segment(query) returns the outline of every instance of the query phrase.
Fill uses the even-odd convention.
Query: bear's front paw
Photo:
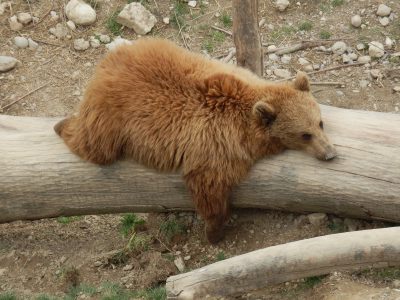
[[[210,227],[206,226],[206,236],[210,244],[216,244],[224,238],[224,233],[223,226],[221,226],[218,228],[209,228]]]

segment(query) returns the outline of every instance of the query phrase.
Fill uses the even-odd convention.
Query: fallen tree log
[[[166,284],[167,294],[167,299],[212,299],[246,293],[246,292],[297,279],[326,274],[336,271],[360,270],[371,267],[387,267],[400,265],[400,227],[369,230],[328,235],[289,243],[258,250],[234,257],[185,273],[169,277]]]
[[[321,105],[326,131],[337,148],[339,156],[331,162],[323,162],[300,152],[288,151],[281,155],[263,160],[254,167],[246,181],[233,191],[233,206],[240,207],[275,209],[296,212],[323,212],[352,217],[400,222],[400,115],[396,114],[348,110]],[[182,210],[193,210],[192,203],[179,174],[160,174],[135,163],[123,161],[105,167],[84,162],[70,152],[53,130],[53,126],[58,120],[54,118],[32,118],[0,115],[0,222],[73,215],[130,212],[140,212]]]

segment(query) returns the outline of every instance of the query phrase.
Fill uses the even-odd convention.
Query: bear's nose
[[[335,149],[331,149],[330,151],[325,154],[325,160],[331,160],[337,156],[337,153]]]

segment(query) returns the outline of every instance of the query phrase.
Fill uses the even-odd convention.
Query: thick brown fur
[[[274,84],[266,82],[245,69],[206,59],[202,56],[185,50],[166,40],[149,38],[135,41],[133,45],[124,45],[109,53],[98,66],[94,76],[88,86],[77,115],[69,117],[55,126],[55,130],[73,152],[84,159],[97,164],[110,164],[121,158],[131,158],[143,164],[161,171],[172,171],[181,170],[198,212],[205,218],[207,236],[210,242],[216,242],[223,237],[222,228],[229,214],[229,195],[232,188],[244,178],[253,164],[262,157],[278,153],[288,148],[305,150],[322,159],[332,156],[334,151],[320,127],[320,114],[318,106],[311,95],[308,80],[304,74],[300,74],[293,84]],[[314,139],[310,141],[303,141],[302,136],[305,132],[313,135]]]

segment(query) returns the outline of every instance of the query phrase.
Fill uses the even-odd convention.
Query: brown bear
[[[265,156],[279,153],[285,149],[304,150],[323,160],[329,160],[336,156],[335,150],[324,133],[319,107],[311,93],[308,79],[304,73],[299,73],[292,83],[269,83],[243,68],[207,59],[200,55],[188,51],[167,40],[151,38],[142,38],[129,45],[123,45],[108,53],[98,66],[92,79],[88,85],[78,113],[57,123],[54,129],[63,139],[72,152],[84,159],[97,164],[110,164],[121,158],[132,158],[138,162],[161,171],[181,171],[186,185],[192,196],[196,208],[205,221],[206,235],[210,243],[217,243],[223,236],[223,226],[229,214],[229,195],[233,187],[243,180],[254,163]]]

